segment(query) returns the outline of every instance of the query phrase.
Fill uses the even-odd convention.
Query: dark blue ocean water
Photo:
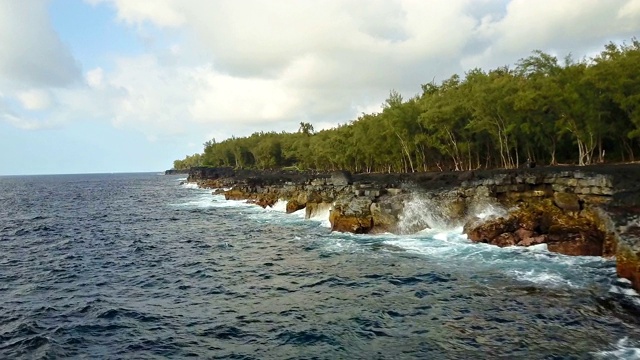
[[[103,359],[164,358],[277,359],[459,359],[521,358],[526,359],[639,358],[640,321],[637,295],[616,279],[614,261],[583,257],[573,258],[549,253],[542,249],[500,249],[468,242],[454,229],[431,230],[412,236],[360,236],[330,233],[322,221],[304,220],[300,214],[286,214],[223,200],[206,190],[180,185],[180,177],[151,174],[0,177],[0,359],[46,359],[69,358]]]

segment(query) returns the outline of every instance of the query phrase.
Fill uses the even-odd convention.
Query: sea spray
[[[197,183],[181,182],[181,186],[184,188],[191,189],[200,189],[199,185]]]
[[[330,227],[329,216],[332,204],[328,203],[318,203],[316,204],[307,204],[305,211],[305,219],[307,219],[321,222],[324,227]]]
[[[475,217],[481,219],[486,219],[494,217],[499,217],[506,216],[508,212],[506,208],[502,205],[498,204],[494,198],[486,197],[477,197],[469,204],[469,208],[468,212],[471,217]]]
[[[398,227],[399,232],[403,234],[409,234],[418,232],[425,229],[431,228],[446,229],[449,225],[443,211],[441,204],[429,197],[425,193],[414,192],[410,198],[405,202],[403,210],[399,216]]]
[[[284,212],[282,213],[286,212],[287,201],[285,200],[280,199],[274,203],[271,207],[266,207],[265,210],[271,211]]]
[[[495,216],[503,216],[507,214],[506,209],[490,197],[466,197],[456,192],[442,193],[427,193],[413,190],[410,197],[405,201],[403,211],[399,216],[398,229],[401,234],[412,234],[427,229],[451,230],[460,227],[473,218],[483,219]]]
[[[640,348],[636,346],[638,346],[637,342],[630,341],[628,337],[621,338],[623,339],[618,340],[611,350],[606,350],[594,353],[595,358],[600,359],[614,359],[635,360],[640,359]]]

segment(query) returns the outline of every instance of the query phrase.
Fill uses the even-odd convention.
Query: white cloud
[[[268,79],[235,78],[230,76],[217,73],[209,69],[202,69],[197,75],[199,87],[194,94],[194,103],[188,108],[194,119],[201,121],[222,120],[255,123],[286,119],[297,111],[298,96],[285,87],[280,81]]]
[[[25,118],[8,113],[3,113],[5,114],[0,114],[0,118],[11,125],[17,128],[25,130],[38,130],[50,128],[55,127],[55,125],[50,123],[37,120],[38,119]]]
[[[632,19],[630,20],[637,19],[640,15],[640,0],[630,0],[625,5],[621,7],[618,13],[618,17],[621,19]]]
[[[57,127],[59,125],[56,120],[50,118],[40,119],[36,116],[29,116],[15,110],[9,103],[11,99],[4,96],[0,95],[0,121],[7,123],[17,128],[25,130],[37,130]],[[26,98],[30,98],[28,94]],[[27,103],[31,100],[27,99]]]
[[[513,0],[508,3],[504,16],[494,21],[484,21],[477,31],[478,37],[489,43],[483,50],[468,56],[463,61],[464,67],[493,67],[510,63],[515,60],[529,55],[531,50],[538,49],[556,53],[561,57],[570,53],[579,58],[597,49],[602,49],[606,42],[613,40],[617,41],[627,39],[636,34],[640,28],[640,12],[633,13],[625,10],[633,7],[637,0],[583,0],[579,2],[568,0],[538,0],[534,2],[526,0]],[[622,12],[628,16],[622,18],[618,14]]]
[[[431,0],[328,0],[320,2],[309,0],[216,0],[158,0],[154,1],[86,0],[92,4],[107,3],[118,13],[116,21],[155,45],[136,55],[112,55],[113,62],[101,64],[79,76],[78,66],[51,28],[42,2],[0,2],[0,39],[6,42],[0,55],[0,74],[17,85],[0,85],[0,91],[21,105],[27,116],[30,110],[50,109],[51,118],[60,123],[65,119],[106,119],[116,127],[142,132],[150,139],[161,141],[162,137],[197,131],[217,139],[262,130],[294,130],[298,121],[310,121],[318,129],[353,120],[363,112],[377,111],[391,89],[399,90],[407,98],[419,92],[421,84],[442,79],[476,66],[488,68],[511,63],[537,49],[580,57],[602,47],[607,41],[627,39],[640,31],[640,0]],[[11,72],[24,58],[33,59],[32,65],[24,64],[20,71]],[[31,122],[20,122],[4,119],[26,129]],[[168,39],[152,39],[169,33],[177,36]],[[20,33],[24,43],[7,34]]]
[[[11,82],[10,86],[17,87],[51,86],[55,87],[66,86],[80,79],[79,67],[71,55],[69,49],[64,46],[53,29],[47,13],[47,2],[29,0],[27,1],[0,1],[0,43],[2,47],[0,54],[0,85]]]
[[[88,85],[94,88],[98,88],[102,85],[103,81],[104,72],[102,68],[98,67],[96,68],[91,70],[86,73],[85,78]]]
[[[118,11],[118,19],[128,23],[135,23],[147,21],[151,21],[162,26],[175,27],[182,25],[186,19],[180,14],[172,9],[173,1],[169,0],[139,1],[123,0],[112,0]],[[104,2],[109,0],[85,0],[90,4],[95,5]]]
[[[31,90],[19,92],[16,96],[22,105],[23,108],[27,110],[44,110],[50,107],[52,103],[52,99],[48,91],[36,89],[31,89]]]

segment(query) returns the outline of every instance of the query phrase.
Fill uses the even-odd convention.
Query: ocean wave
[[[562,256],[542,249],[500,248],[470,242],[457,227],[447,230],[429,229],[413,235],[360,235],[331,232],[321,224],[328,218],[328,211],[317,220],[303,220],[302,211],[290,214],[241,202],[228,201],[206,189],[182,189],[168,177],[110,176],[100,181],[78,174],[65,182],[42,179],[26,185],[13,181],[0,192],[17,200],[0,208],[7,215],[1,235],[0,286],[0,359],[33,358],[187,358],[473,358],[491,357],[586,358],[599,351],[606,358],[628,358],[637,351],[640,328],[628,281],[615,282],[613,261]],[[543,274],[558,275],[578,287],[544,282]],[[612,284],[625,290],[608,292]],[[15,236],[17,229],[24,229],[24,235]]]
[[[617,360],[636,360],[640,359],[640,348],[637,343],[630,341],[628,337],[624,337],[618,341],[611,347],[614,349],[600,351],[592,354],[598,359]]]
[[[184,182],[180,185],[182,188],[189,189],[201,189],[197,183],[195,183]]]
[[[578,287],[560,274],[547,271],[533,269],[526,271],[516,270],[510,271],[516,279],[541,285],[546,285],[552,287]]]

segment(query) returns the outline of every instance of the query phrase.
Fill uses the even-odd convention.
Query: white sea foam
[[[613,359],[632,360],[636,360],[640,359],[640,348],[634,346],[634,344],[630,344],[628,337],[624,337],[626,338],[621,339],[614,345],[612,350],[606,350],[594,353],[593,354],[596,358],[603,359]]]
[[[416,234],[399,236],[390,234],[390,238],[384,241],[384,243],[404,249],[411,252],[428,256],[436,257],[440,259],[447,258],[453,259],[461,255],[472,251],[474,244],[471,244],[461,232],[461,228],[454,228],[450,230],[426,229]]]
[[[193,189],[200,189],[200,188],[197,183],[189,183],[185,182],[180,185],[184,188]]]
[[[266,207],[265,210],[270,211],[275,211],[283,213],[286,213],[286,209],[287,201],[283,200],[278,200],[274,205],[270,207]]]
[[[626,296],[631,297],[636,304],[640,305],[640,295],[637,291],[632,288],[632,282],[625,278],[617,278],[615,282],[610,286],[609,292],[619,294]]]
[[[170,204],[172,206],[190,208],[203,208],[214,207],[216,203],[214,198],[213,200],[212,197],[208,192],[206,193],[202,193],[198,196],[182,203]]]
[[[386,252],[378,253],[370,251],[372,244],[384,244],[399,248],[429,258],[433,261],[451,264],[463,264],[472,269],[476,268],[493,269],[517,280],[534,283],[539,286],[550,287],[581,287],[594,282],[594,276],[605,281],[614,275],[608,267],[601,264],[606,259],[590,257],[572,257],[549,252],[544,244],[528,247],[515,247],[500,248],[492,245],[470,242],[462,232],[462,226],[441,224],[442,228],[428,228],[411,235],[378,234],[374,235],[364,235],[333,233],[323,239],[323,246],[327,251],[348,252],[362,252],[372,256],[380,256]],[[323,204],[311,214],[310,219],[304,220],[307,210],[300,210],[292,214],[286,214],[286,201],[279,201],[271,208],[264,209],[243,200],[237,201],[226,201],[222,195],[211,195],[209,190],[203,190],[199,193],[194,192],[194,197],[179,206],[196,207],[246,208],[242,214],[253,221],[270,224],[297,223],[310,220],[319,223],[319,226],[330,227],[329,218],[330,204]],[[499,214],[501,208],[487,207],[484,212],[487,216]],[[590,274],[589,281],[585,280],[585,271]]]
[[[614,293],[615,293],[638,298],[640,297],[640,295],[638,292],[631,288],[625,288],[618,286],[612,285],[609,290],[609,292]]]
[[[409,201],[405,202],[403,210],[399,217],[398,227],[402,233],[411,233],[429,228],[446,229],[450,226],[443,212],[441,207],[437,204],[435,200],[429,198],[424,194],[414,193]]]
[[[471,205],[470,213],[476,217],[482,219],[486,219],[492,217],[499,217],[507,215],[507,210],[503,207],[487,200],[485,201],[478,202]]]
[[[387,240],[383,242],[386,244],[391,245],[405,250],[410,252],[419,254],[424,255],[436,257],[446,256],[450,256],[454,254],[456,250],[455,246],[439,245],[441,246],[425,246],[425,240],[421,239],[413,238],[408,238],[404,239],[399,239]]]
[[[331,226],[329,219],[329,217],[331,206],[330,204],[323,203],[319,204],[314,212],[310,214],[309,220],[320,222],[320,226],[330,228]]]
[[[290,214],[304,220],[306,213],[305,209],[300,209],[302,210],[298,210]]]
[[[213,196],[214,200],[213,207],[225,208],[244,207],[256,207],[257,209],[257,205],[248,203],[247,204],[246,200],[225,200],[224,196],[222,195],[215,195]],[[211,198],[211,195],[208,196]]]
[[[559,274],[548,271],[541,270],[535,269],[527,271],[514,270],[510,272],[519,280],[530,282],[538,284],[546,285],[554,287],[561,286],[577,287],[573,283]]]
[[[533,252],[541,252],[548,253],[548,248],[547,244],[543,243],[544,244],[531,245],[533,246],[525,247],[521,247],[523,250]]]

